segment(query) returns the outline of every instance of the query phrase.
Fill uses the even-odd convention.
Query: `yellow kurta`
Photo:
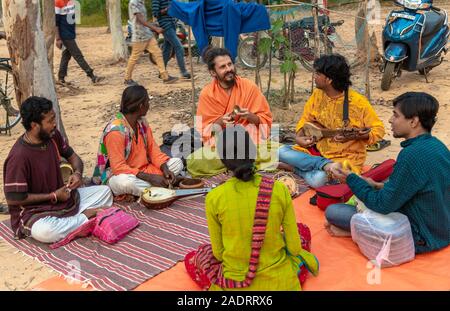
[[[213,253],[216,258],[223,263],[223,274],[227,278],[239,281],[244,280],[249,267],[249,260],[251,251],[252,231],[259,185],[262,179],[260,175],[256,175],[254,181],[244,182],[234,177],[210,192],[206,198],[206,212]],[[286,253],[286,247],[292,255],[298,255],[302,249],[291,198],[288,189],[281,182],[275,182],[273,190],[264,242],[260,252],[259,263],[255,278],[250,286],[244,290],[301,290],[300,284],[297,276],[298,268],[298,259]],[[213,284],[209,290],[221,290],[223,289]],[[286,239],[284,240],[280,230],[283,226]]]
[[[349,91],[349,127],[363,128],[367,127],[371,128],[368,140],[355,140],[342,143],[332,141],[332,138],[323,138],[316,145],[322,156],[338,163],[348,159],[355,173],[360,173],[366,159],[366,146],[374,143],[382,139],[385,133],[384,125],[378,117],[366,97],[351,89]],[[344,95],[336,99],[332,99],[327,96],[325,92],[319,89],[315,89],[312,95],[305,105],[303,114],[296,127],[297,132],[304,126],[305,122],[311,122],[316,121],[326,128],[334,129],[343,127],[343,111]],[[306,149],[294,145],[294,149],[301,151],[306,151]]]

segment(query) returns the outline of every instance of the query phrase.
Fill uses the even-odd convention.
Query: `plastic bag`
[[[397,212],[384,215],[375,212],[368,209],[363,209],[363,211],[354,215],[351,220],[351,233],[353,241],[359,246],[360,250],[368,259],[372,261],[379,267],[389,267],[399,265],[410,261],[415,258],[415,251],[410,222],[406,215]]]

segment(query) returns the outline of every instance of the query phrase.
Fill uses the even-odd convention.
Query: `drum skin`
[[[141,196],[141,203],[148,208],[157,210],[165,208],[171,205],[177,198],[174,190],[158,187],[151,187],[144,189],[144,190]]]

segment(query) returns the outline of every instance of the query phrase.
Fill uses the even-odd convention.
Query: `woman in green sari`
[[[256,156],[256,148],[245,129],[240,126],[226,128],[219,136],[217,147],[220,157],[226,168],[234,173],[233,177],[210,192],[206,198],[206,213],[211,242],[212,253],[222,267],[220,277],[227,281],[220,282],[212,280],[210,290],[229,290],[236,286],[245,288],[234,288],[240,290],[301,290],[298,274],[303,260],[310,271],[315,274],[318,270],[318,263],[315,256],[303,249],[299,233],[291,198],[287,187],[280,182],[269,181],[271,189],[267,193],[267,200],[268,216],[264,216],[265,231],[262,231],[262,245],[259,250],[255,251],[255,222],[261,219],[258,215],[261,202],[261,195],[260,186],[268,184],[266,179],[255,173],[254,163]],[[247,285],[235,285],[243,282]]]

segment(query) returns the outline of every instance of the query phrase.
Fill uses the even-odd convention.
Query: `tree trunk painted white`
[[[44,40],[44,35],[41,27],[40,6],[38,0],[3,0],[4,26],[6,34],[8,47],[12,65],[14,82],[16,93],[16,99],[19,105],[26,99],[31,96],[37,96],[44,97],[52,101],[57,120],[57,127],[63,136],[67,138],[62,121],[60,109],[56,93],[55,87],[47,57],[47,49]]]
[[[0,26],[3,26],[3,15],[2,4],[2,0],[0,0]]]
[[[370,63],[373,64],[379,61],[381,56],[378,49],[377,41],[374,30],[371,31],[369,25],[366,20],[364,20],[367,16],[367,1],[362,1],[359,5],[356,18],[355,16],[355,32],[357,47],[357,51],[358,55],[357,60],[358,63],[365,63],[365,56],[370,52]]]
[[[41,0],[42,4],[43,12],[42,16],[43,22],[43,27],[45,42],[47,50],[47,56],[50,67],[51,74],[53,78],[53,71],[54,49],[55,33],[56,29],[55,16],[55,4],[54,0]]]
[[[113,61],[121,61],[125,60],[128,56],[128,52],[123,34],[121,16],[121,9],[120,0],[108,0],[108,9],[110,28],[112,37],[113,51]]]
[[[106,0],[105,10],[107,21],[107,28],[106,33],[111,33],[109,17],[109,2],[110,1]]]

